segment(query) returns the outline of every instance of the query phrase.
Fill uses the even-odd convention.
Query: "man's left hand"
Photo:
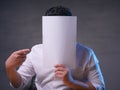
[[[61,64],[57,64],[56,66],[55,64],[55,76],[58,78],[62,79],[64,83],[68,85],[69,83],[70,85],[70,81],[71,83],[73,79],[71,73],[70,69],[65,66],[66,65]]]

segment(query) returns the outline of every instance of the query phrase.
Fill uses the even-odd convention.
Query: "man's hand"
[[[6,62],[6,68],[10,68],[14,69],[18,67],[25,61],[26,55],[30,50],[28,49],[21,49],[23,50],[19,50],[12,53],[8,58]]]
[[[27,49],[21,49],[23,50],[19,50],[12,53],[8,58],[5,63],[7,74],[10,81],[12,85],[16,88],[18,88],[21,84],[22,80],[20,75],[19,74],[16,70],[16,68],[20,66],[25,60],[26,58],[26,54],[31,50]]]
[[[56,66],[55,64],[55,76],[58,78],[62,79],[63,81],[66,85],[70,83],[70,81],[71,83],[73,79],[70,71],[65,65],[61,64],[57,64]]]
[[[95,87],[90,83],[92,82],[87,82],[87,83],[76,80],[74,80],[71,74],[71,71],[65,66],[61,64],[57,64],[56,66],[55,64],[55,76],[58,78],[62,79],[64,83],[65,84],[70,87],[74,90],[96,90]]]

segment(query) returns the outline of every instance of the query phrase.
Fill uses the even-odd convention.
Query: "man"
[[[8,59],[6,61],[6,68],[7,74],[12,86],[16,88],[21,88],[25,86],[31,79],[35,74],[36,76],[35,82],[37,89],[38,90],[104,90],[105,88],[103,77],[100,69],[98,60],[95,55],[92,49],[78,43],[76,45],[76,61],[78,62],[75,69],[74,70],[70,70],[69,68],[62,64],[58,64],[53,67],[56,69],[49,68],[47,69],[43,67],[42,60],[43,62],[42,55],[43,46],[44,45],[40,44],[33,46],[31,51],[28,49],[19,50],[12,53]],[[53,7],[48,10],[45,14],[47,16],[72,16],[72,14],[69,9],[65,8],[66,7],[56,6],[58,7]],[[17,72],[16,68],[19,67],[20,65],[20,67]],[[29,52],[30,52],[28,55],[27,54]],[[55,79],[57,78],[58,78],[60,79]],[[56,78],[54,79],[55,76]],[[27,55],[27,57],[25,56]]]

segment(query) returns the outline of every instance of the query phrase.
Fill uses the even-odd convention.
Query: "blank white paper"
[[[74,68],[76,65],[76,35],[77,27],[76,29],[77,25],[77,17],[75,16],[43,16],[42,19],[42,24],[43,40],[43,63],[45,67],[50,68],[48,67],[53,67],[57,64],[63,64],[70,68]]]

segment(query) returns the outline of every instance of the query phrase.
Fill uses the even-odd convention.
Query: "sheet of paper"
[[[77,28],[76,30],[77,24],[77,17],[75,16],[43,16],[42,19],[42,24],[43,40],[43,59],[44,59],[43,63],[45,67],[50,68],[48,67],[53,67],[57,64],[63,64],[70,68],[74,68],[76,64],[76,32]]]

